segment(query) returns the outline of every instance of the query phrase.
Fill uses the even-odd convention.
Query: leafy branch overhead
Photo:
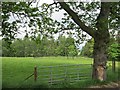
[[[94,36],[96,28],[96,24],[97,20],[96,20],[99,13],[98,13],[100,9],[100,4],[99,2],[93,3],[82,3],[84,2],[79,3],[69,2],[71,3],[59,2],[54,2],[54,3],[49,5],[44,3],[43,5],[38,7],[34,7],[32,6],[32,2],[3,2],[2,5],[2,28],[3,28],[2,32],[2,36],[6,39],[11,40],[15,38],[18,33],[22,33],[18,30],[20,27],[30,27],[31,29],[31,31],[27,32],[27,30],[26,29],[26,33],[30,33],[36,34],[34,33],[39,32],[42,34],[49,34],[46,32],[50,32],[51,34],[56,33],[62,30],[68,29],[69,30],[74,30],[79,33],[82,31],[80,31],[81,29],[89,34],[89,35]],[[110,11],[111,12],[110,15],[109,22],[110,20],[110,25],[115,27],[115,25],[119,26],[119,19],[118,21],[119,15],[118,16],[119,11],[115,9],[119,9],[117,4],[113,2]],[[62,18],[62,24],[60,21],[51,19],[51,15],[55,12],[59,12],[62,8],[68,13],[64,13],[64,18]],[[14,18],[15,19],[11,22],[9,22],[10,17]],[[34,30],[36,29],[33,27],[38,27],[38,30]]]
[[[62,8],[71,16],[75,23],[79,25],[81,28],[83,30],[92,36],[94,36],[94,33],[92,28],[88,27],[82,22],[74,11],[70,9],[68,5],[67,4],[63,2],[59,2]]]

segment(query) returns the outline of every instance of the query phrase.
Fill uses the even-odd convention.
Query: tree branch
[[[98,15],[97,20],[96,27],[100,30],[104,30],[100,27],[105,27],[103,28],[107,30],[108,28],[108,24],[107,21],[108,23],[108,18],[110,11],[110,4],[112,3],[105,2],[101,2],[101,8],[99,16]]]
[[[47,11],[49,7],[55,4],[56,6],[57,2],[55,2],[53,3],[48,5],[47,9],[45,10]]]
[[[91,36],[94,37],[94,33],[95,33],[93,29],[93,28],[86,26],[85,23],[80,20],[78,14],[77,16],[77,12],[76,14],[73,10],[70,9],[68,5],[64,2],[59,2],[60,6],[70,15],[75,23],[79,26],[80,26],[80,28]]]
[[[63,27],[59,29],[64,30],[70,30],[79,29],[81,28],[77,27],[72,28],[74,27],[68,28],[63,28]]]

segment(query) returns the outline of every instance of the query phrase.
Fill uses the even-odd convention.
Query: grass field
[[[3,88],[19,88],[20,86],[25,87],[42,87],[39,85],[41,81],[34,82],[34,78],[32,77],[28,80],[24,82],[23,82],[25,78],[31,74],[32,73],[33,73],[34,66],[42,67],[43,66],[48,66],[65,65],[82,64],[92,64],[92,58],[80,57],[74,58],[76,59],[68,58],[68,59],[65,57],[42,57],[36,58],[28,57],[24,58],[10,57],[3,57],[2,60],[2,75],[3,73],[2,80]],[[83,87],[87,86],[87,84],[89,85],[88,81],[92,83],[96,83],[90,80],[87,81],[82,81],[78,83],[71,86],[72,87]],[[111,77],[116,80],[117,78],[117,74],[113,74],[115,75],[113,77],[112,73],[108,79],[112,78]],[[66,86],[71,87],[68,85],[64,85],[60,86],[56,86],[59,88],[60,87],[68,87]],[[84,72],[88,72],[90,70],[84,70]],[[43,87],[47,87],[48,86],[41,86]],[[111,70],[108,71],[111,72]],[[111,63],[110,61],[109,63]],[[59,69],[58,67],[57,69]],[[57,71],[56,69],[55,71]],[[72,70],[71,72],[73,72]],[[40,84],[42,85],[42,83]]]

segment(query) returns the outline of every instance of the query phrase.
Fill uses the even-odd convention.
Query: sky
[[[52,14],[52,18],[56,20],[61,21],[61,19],[64,15],[62,14],[66,11],[63,10],[58,11],[60,12],[54,12],[56,13]],[[49,4],[53,3],[53,0],[40,0],[40,5],[42,5],[42,3],[46,3]],[[82,48],[86,43],[86,41],[84,42],[83,43],[79,45],[79,49],[81,50]],[[56,34],[58,35],[55,35],[57,38],[59,34]],[[67,36],[66,34],[65,36]],[[89,38],[91,38],[90,36]]]
[[[56,20],[61,21],[61,19],[64,15],[62,14],[66,11],[63,10],[58,11],[60,12],[54,12],[56,13],[52,14],[52,18]],[[25,30],[26,28],[22,28],[22,26],[19,30],[20,32],[21,33],[17,35],[17,38],[24,38],[25,34]],[[39,0],[38,7],[39,6],[43,4],[43,3],[52,4],[53,2],[53,0]],[[87,42],[83,42],[83,44],[80,44],[79,48],[81,49],[85,44]],[[15,21],[14,20],[14,18],[12,16],[9,20],[9,22]],[[58,37],[59,34],[55,34],[57,35],[53,35],[56,37]],[[31,4],[34,6],[36,6],[36,3]],[[28,31],[29,29],[29,27],[27,27]],[[68,36],[66,34],[63,35]],[[90,38],[90,37],[89,36],[89,38]],[[37,1],[38,1],[38,0],[37,0]]]
[[[52,15],[52,19],[56,20],[61,21],[61,19],[64,15],[62,14],[66,11],[62,10],[58,11],[60,12],[54,12]],[[24,38],[25,34],[26,36],[25,32],[26,28],[20,27],[19,29],[20,33],[17,34],[16,38]],[[43,3],[52,4],[53,2],[53,0],[36,0],[39,1],[38,6],[38,7],[42,5]],[[15,20],[13,16],[11,16],[9,20],[9,22],[13,22]],[[37,3],[32,3],[33,7],[35,7]],[[30,29],[28,26],[27,28],[28,32]],[[56,37],[58,37],[58,34],[56,34]],[[55,36],[55,35],[54,34],[54,36]]]

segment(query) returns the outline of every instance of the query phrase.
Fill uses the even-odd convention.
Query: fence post
[[[37,67],[35,65],[34,70],[34,81],[37,81]]]

